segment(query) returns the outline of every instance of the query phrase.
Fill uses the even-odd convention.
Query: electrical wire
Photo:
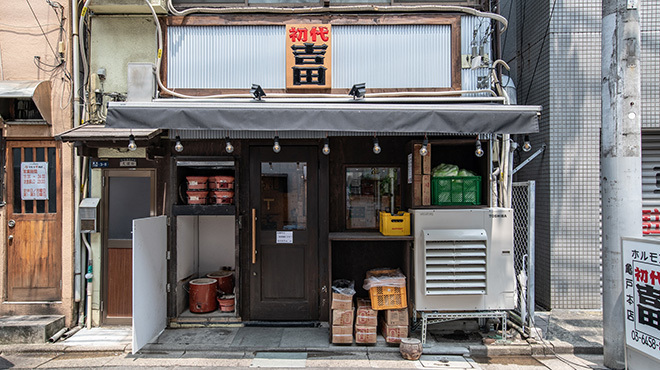
[[[523,104],[526,105],[531,91],[535,76],[540,60],[545,42],[547,38],[553,17],[556,3],[557,3],[557,0],[554,0],[553,3],[545,33],[543,37],[541,45],[532,75],[527,91],[527,93]]]
[[[30,0],[25,0],[33,15],[46,41],[54,55],[57,60],[58,56],[51,44],[42,26],[41,25],[37,16],[29,1]]]
[[[560,361],[563,362],[569,366],[574,369],[581,368],[588,369],[592,369],[592,367],[577,363],[569,360],[556,353],[554,349],[554,345],[550,342],[549,345],[543,337],[539,330],[537,326],[533,326],[534,329],[544,348],[545,349],[549,349],[554,357]],[[551,333],[550,332],[550,327],[551,313],[549,313],[547,321],[547,334]]]

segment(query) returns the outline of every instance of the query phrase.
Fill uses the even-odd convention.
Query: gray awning
[[[467,134],[486,133],[499,133],[518,134],[538,132],[538,116],[542,107],[493,104],[444,104],[405,100],[399,102],[392,100],[373,102],[367,100],[351,101],[293,101],[289,102],[244,100],[240,101],[199,101],[167,99],[144,103],[132,102],[114,102],[109,104],[106,125],[115,128],[153,128],[176,129],[221,130],[228,132],[275,132],[284,137],[287,133],[304,131],[318,133],[317,137],[334,136],[345,134],[360,135],[388,134],[393,135],[463,133]]]
[[[130,129],[110,128],[103,125],[90,124],[86,124],[66,131],[56,135],[55,140],[61,140],[65,142],[86,141],[88,142],[93,141],[124,141],[128,140],[129,135],[133,134],[137,140],[149,140],[160,134],[162,130],[157,128]]]
[[[44,121],[49,124],[52,124],[51,117],[51,82],[47,80],[42,81],[38,80],[32,81],[6,81],[0,81],[0,110],[5,120],[8,120],[9,105],[5,103],[5,99],[14,99],[18,98],[31,99],[35,104]],[[28,123],[35,120],[26,120],[17,119],[13,120],[9,120],[8,123]]]

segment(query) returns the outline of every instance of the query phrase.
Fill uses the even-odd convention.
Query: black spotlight
[[[256,84],[252,84],[252,86],[250,90],[250,94],[252,94],[256,100],[261,100],[261,97],[266,96],[265,92],[264,91],[260,85]]]

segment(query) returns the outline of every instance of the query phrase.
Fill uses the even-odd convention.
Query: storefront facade
[[[59,135],[63,140],[77,143],[80,154],[88,158],[91,180],[90,196],[101,199],[104,227],[89,238],[94,250],[93,316],[97,325],[135,319],[145,305],[158,305],[163,316],[153,327],[270,321],[328,321],[332,279],[341,278],[355,280],[359,296],[366,293],[361,287],[366,270],[379,267],[399,268],[406,274],[410,293],[415,283],[411,252],[415,236],[385,237],[379,233],[378,213],[436,208],[422,182],[430,182],[430,168],[445,163],[452,163],[482,178],[477,191],[482,195],[472,208],[483,209],[506,205],[506,191],[492,192],[500,186],[490,176],[508,156],[509,135],[537,132],[539,107],[510,106],[490,89],[490,30],[501,18],[469,8],[436,6],[420,12],[411,8],[389,9],[294,10],[291,14],[204,14],[160,17],[158,28],[149,16],[129,18],[95,15],[89,19],[92,28],[90,70],[122,76],[121,68],[127,68],[127,102],[113,97],[110,90],[123,91],[122,82],[92,74],[90,78],[105,87],[106,96],[100,112],[106,126],[91,125]],[[235,306],[232,312],[195,313],[189,302],[191,281],[219,271],[232,271]],[[195,177],[231,177],[231,188],[207,186],[204,195],[194,193]],[[160,35],[155,50],[151,39],[140,49],[118,24]],[[163,245],[122,220],[153,217],[153,223],[144,228],[167,237]],[[152,249],[146,256],[151,269],[137,262],[138,254]],[[132,312],[124,296],[132,285]],[[430,152],[420,168],[422,145]],[[155,294],[157,301],[135,301]],[[133,245],[124,245],[132,233]],[[114,50],[102,49],[112,41]],[[129,137],[137,148],[129,149]],[[113,33],[95,33],[102,28]]]

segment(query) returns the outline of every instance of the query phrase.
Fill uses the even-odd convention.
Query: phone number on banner
[[[660,340],[652,336],[650,336],[636,330],[631,330],[630,336],[633,341],[641,343],[646,346],[652,349],[656,350],[660,350]]]

